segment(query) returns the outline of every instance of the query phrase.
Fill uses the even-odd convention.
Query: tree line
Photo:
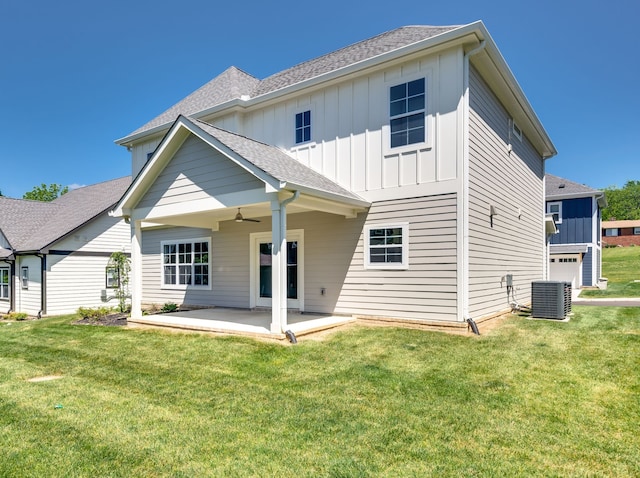
[[[634,180],[630,180],[625,183],[624,187],[620,188],[613,186],[604,189],[608,206],[602,210],[602,220],[640,220],[640,181]]]

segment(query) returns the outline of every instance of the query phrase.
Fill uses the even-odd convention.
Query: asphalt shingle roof
[[[159,126],[171,124],[180,114],[190,116],[243,96],[254,98],[346,67],[458,28],[459,24],[452,26],[405,26],[356,43],[314,59],[302,63],[260,80],[235,67],[230,67],[221,74],[161,114],[127,136],[139,134]]]
[[[545,174],[546,188],[546,198],[550,199],[555,197],[559,197],[573,195],[595,195],[603,192],[602,191],[556,176],[549,174]]]
[[[51,202],[43,202],[0,197],[0,229],[14,251],[18,252],[40,250],[70,233],[102,213],[109,210],[120,198],[131,182],[131,177],[124,177],[72,190]]]
[[[362,198],[346,189],[319,173],[299,162],[278,148],[213,126],[200,120],[185,120],[192,122],[229,148],[261,170],[278,180],[348,198],[362,201]]]

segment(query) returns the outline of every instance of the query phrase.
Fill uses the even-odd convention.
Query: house
[[[611,221],[602,221],[602,234],[604,246],[640,246],[640,220],[611,220]]]
[[[551,236],[549,262],[549,279],[554,280],[571,282],[574,289],[578,289],[584,286],[597,286],[602,273],[601,234],[600,230],[601,210],[607,206],[604,192],[548,173],[545,178],[546,196],[546,212],[553,216],[558,232]]]
[[[459,26],[412,26],[399,28],[300,64],[260,80],[233,66],[158,116],[116,142],[131,151],[134,181],[111,214],[127,218],[132,227],[132,323],[153,320],[142,315],[143,306],[170,301],[193,307],[220,307],[270,311],[269,334],[286,332],[293,312],[464,326],[467,319],[482,319],[510,309],[507,282],[511,280],[520,302],[529,302],[531,281],[544,278],[546,271],[544,188],[545,161],[557,151],[482,22]]]
[[[80,307],[96,307],[105,305],[101,299],[101,292],[112,284],[106,284],[106,266],[111,253],[118,251],[130,251],[130,228],[122,219],[109,216],[109,212],[131,183],[130,176],[93,185],[72,190],[51,202],[44,202],[0,197],[0,312],[21,312],[36,316],[73,313]]]

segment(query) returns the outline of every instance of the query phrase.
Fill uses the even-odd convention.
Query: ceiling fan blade
[[[235,217],[235,222],[261,222],[260,220],[248,218],[244,218],[241,213],[240,210],[240,208],[238,208],[238,212]]]
[[[243,222],[254,222],[258,223],[261,222],[261,221],[257,219],[247,218],[243,218]]]

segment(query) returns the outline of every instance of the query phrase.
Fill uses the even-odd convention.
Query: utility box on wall
[[[571,283],[559,281],[532,281],[532,317],[537,318],[557,319],[560,320],[565,319],[571,311]]]

